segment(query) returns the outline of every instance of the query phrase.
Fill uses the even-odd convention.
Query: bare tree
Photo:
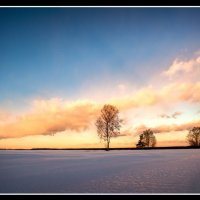
[[[155,147],[156,145],[156,139],[154,135],[152,130],[149,129],[144,131],[143,132],[140,136],[140,138],[137,145],[135,146],[138,148],[151,147]]]
[[[116,137],[116,136],[120,135],[120,129],[122,120],[120,120],[118,115],[119,113],[118,109],[114,106],[107,104],[109,105],[104,105],[104,106],[101,110],[101,114],[96,121],[95,126],[96,124],[98,136],[106,142],[106,146],[108,152],[109,149],[110,141],[112,137]]]
[[[193,127],[189,132],[188,136],[187,134],[187,139],[190,146],[200,146],[200,127]]]

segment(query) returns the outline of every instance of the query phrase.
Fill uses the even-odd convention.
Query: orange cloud
[[[135,93],[131,95],[126,96],[113,99],[112,99],[108,102],[110,103],[117,106],[121,111],[127,110],[133,108],[156,105],[162,103],[172,103],[185,101],[188,102],[200,102],[200,82],[193,83],[187,82],[189,83],[172,83],[166,86],[165,86],[159,90],[155,90],[152,88],[144,88]],[[176,117],[182,113],[174,113],[173,117]]]
[[[29,135],[47,135],[67,130],[71,130],[80,131],[86,129],[90,126],[91,122],[95,120],[99,112],[103,105],[92,101],[85,101],[65,102],[61,99],[56,98],[49,100],[35,100],[33,104],[33,110],[31,113],[20,116],[16,119],[16,122],[10,123],[0,124],[0,138],[6,138],[21,137]],[[132,95],[124,97],[113,99],[108,102],[118,107],[121,112],[130,109],[138,107],[155,105],[166,101],[167,102],[185,101],[194,102],[200,102],[200,82],[196,83],[172,84],[165,87],[159,91],[155,91],[149,88],[143,89]],[[174,117],[178,115],[180,113],[175,113]]]
[[[145,106],[149,106],[157,104],[160,100],[160,96],[152,89],[148,88],[144,88],[135,93],[131,95],[119,98],[112,99],[109,101],[111,104],[116,105],[119,109],[123,111],[126,110],[133,108]]]
[[[162,101],[174,102],[181,101],[196,102],[200,102],[200,82],[193,83],[189,82],[185,83],[173,83],[166,86],[160,90],[160,94],[159,94],[162,99]]]
[[[67,130],[71,130],[80,131],[85,129],[89,127],[91,121],[95,119],[99,111],[99,107],[95,103],[86,101],[78,101],[71,103],[66,104],[57,99],[47,101],[41,100],[43,101],[38,101],[38,100],[34,102],[34,109],[35,109],[32,113],[26,114],[22,116],[17,117],[16,121],[8,124],[0,125],[0,138],[14,138],[27,136],[32,135],[48,135]]]
[[[47,100],[35,100],[33,103],[33,107],[31,112],[18,117],[15,122],[9,123],[5,121],[6,117],[1,117],[4,119],[4,123],[0,123],[0,138],[11,138],[22,137],[30,135],[48,135],[67,130],[74,130],[79,132],[88,128],[96,118],[99,114],[99,112],[103,105],[104,104],[92,101],[83,101],[83,100],[68,102],[58,98]],[[159,90],[156,90],[151,87],[144,88],[133,94],[128,96],[111,99],[103,103],[109,103],[117,106],[121,113],[122,112],[134,108],[148,106],[161,105],[162,103],[166,103],[170,104],[172,103],[185,101],[190,102],[200,102],[200,82],[192,83],[173,83],[168,85],[164,87]],[[166,129],[164,131],[170,131],[174,128],[166,127],[161,127]],[[177,117],[181,113],[174,113],[173,118]]]
[[[179,125],[175,124],[169,125],[162,125],[155,127],[148,127],[144,125],[139,125],[141,126],[136,127],[134,132],[138,134],[142,133],[145,130],[150,128],[154,133],[165,133],[175,131],[173,132],[184,131],[189,130],[193,128],[193,127],[200,126],[200,120],[195,120],[197,121],[193,121]]]

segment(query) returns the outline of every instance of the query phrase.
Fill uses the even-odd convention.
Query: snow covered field
[[[106,152],[104,151],[49,151],[0,151],[0,193],[200,193],[200,149],[180,150],[163,150],[135,151],[127,150]]]

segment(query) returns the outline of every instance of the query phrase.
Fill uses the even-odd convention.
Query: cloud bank
[[[162,133],[173,132],[182,131],[186,131],[192,129],[194,127],[200,126],[200,120],[197,120],[189,122],[182,124],[178,125],[176,124],[166,125],[162,125],[155,127],[148,127],[144,125],[141,125],[135,128],[135,133],[138,134],[142,133],[145,130],[150,128],[154,133],[159,133],[157,134]]]
[[[167,81],[165,85],[156,89],[153,87],[145,87],[140,89],[134,93],[119,97],[112,98],[105,102],[100,102],[88,100],[66,101],[60,98],[55,98],[46,100],[44,99],[41,100],[35,99],[32,104],[32,110],[20,116],[17,116],[14,122],[10,122],[6,121],[8,116],[0,112],[0,138],[15,138],[33,135],[49,135],[67,130],[72,130],[78,132],[82,130],[88,129],[100,113],[100,110],[104,104],[111,104],[117,106],[120,112],[123,112],[131,109],[149,106],[161,106],[164,104],[172,105],[177,102],[200,103],[200,80],[194,81],[193,79],[185,81],[185,78],[181,81],[177,81],[171,82]],[[173,63],[167,70],[162,73],[163,76],[171,77],[185,73],[200,75],[199,64],[200,66],[200,56],[198,57],[187,61],[175,60]],[[197,126],[199,122],[192,122],[184,125],[159,126],[153,130],[157,133],[176,131],[187,130],[193,126]],[[163,114],[159,117],[166,118],[173,118],[175,119],[183,113],[180,112],[176,112],[170,115]],[[122,84],[118,86],[122,91],[126,88]]]
[[[98,113],[99,109],[95,103],[86,101],[81,101],[71,102],[67,103],[59,99],[53,99],[49,100],[34,100],[33,112],[29,113],[22,116],[18,116],[15,122],[8,124],[0,125],[0,139],[7,138],[14,138],[27,136],[34,135],[49,135],[67,130],[73,130],[78,132],[88,128],[91,122],[91,121],[95,119]]]
[[[33,104],[33,111],[29,113],[17,117],[16,121],[11,123],[0,124],[0,138],[8,138],[21,137],[31,135],[49,135],[53,133],[61,132],[67,130],[73,130],[79,132],[88,128],[98,115],[103,105],[104,104],[96,102],[90,101],[82,101],[66,102],[60,99],[56,98],[55,99],[45,100],[35,100]],[[138,107],[151,106],[164,103],[174,103],[179,101],[196,102],[200,102],[200,82],[196,83],[173,84],[166,86],[159,91],[155,91],[151,89],[146,88],[141,90],[136,93],[129,96],[113,99],[104,103],[110,103],[118,107],[121,112]],[[169,117],[175,118],[182,113],[178,112]]]
[[[67,130],[73,130],[79,132],[88,128],[91,124],[96,118],[99,114],[103,104],[101,103],[90,101],[82,101],[66,102],[58,98],[47,100],[35,100],[33,103],[33,107],[32,112],[17,117],[16,121],[11,123],[0,124],[0,138],[10,138],[21,137],[31,135],[50,135],[54,133],[61,132]],[[135,94],[121,98],[113,99],[104,103],[110,103],[118,107],[121,112],[138,107],[149,106],[165,103],[173,103],[179,101],[196,102],[200,102],[200,82],[192,84],[191,83],[179,84],[172,84],[167,86],[163,88],[159,91],[155,91],[151,89],[143,89],[139,91]],[[177,112],[169,116],[175,118],[181,114],[180,112]],[[170,128],[165,127],[165,129],[170,131]]]

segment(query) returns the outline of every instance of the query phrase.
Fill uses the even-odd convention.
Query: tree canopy
[[[150,129],[143,131],[142,135],[141,133],[140,136],[139,140],[136,146],[138,148],[151,147],[155,147],[156,145],[156,139],[152,130]]]
[[[110,141],[112,137],[118,137],[116,136],[120,135],[120,129],[122,120],[119,119],[119,111],[116,107],[112,105],[107,104],[103,106],[103,107],[101,110],[101,114],[97,119],[95,124],[97,128],[97,132],[99,137],[105,141],[106,143],[107,150],[109,150]]]
[[[200,127],[193,127],[189,132],[188,136],[187,134],[187,139],[190,146],[198,146],[196,147],[200,146]]]

